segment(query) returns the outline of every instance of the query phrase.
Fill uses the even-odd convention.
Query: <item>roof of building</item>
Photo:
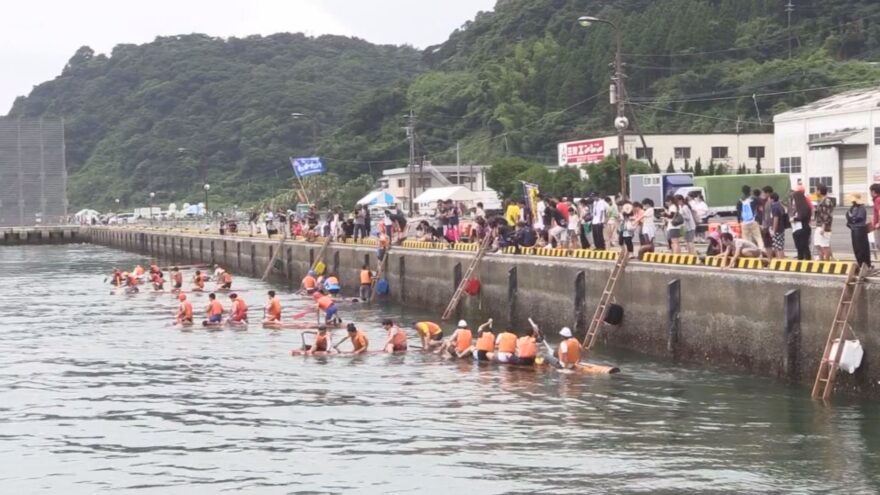
[[[808,144],[811,147],[817,147],[841,145],[854,144],[868,144],[868,134],[866,129],[847,129],[818,136],[809,141]]]
[[[469,175],[472,168],[474,173],[478,173],[483,169],[488,167],[488,165],[467,165],[463,164],[461,165],[432,165],[432,167],[442,173],[454,173],[460,170],[462,175]],[[407,174],[409,171],[408,167],[387,169],[383,171],[383,176]],[[418,173],[419,167],[415,166],[414,170]]]
[[[798,120],[834,113],[848,113],[871,110],[880,108],[880,87],[873,87],[853,90],[815,101],[809,104],[779,114],[774,117],[774,122]]]

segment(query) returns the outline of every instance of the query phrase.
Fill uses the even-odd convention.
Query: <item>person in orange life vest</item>
[[[159,291],[164,290],[164,280],[159,272],[152,272],[151,276],[151,280],[154,290]]]
[[[233,293],[228,296],[231,301],[231,313],[230,320],[234,322],[247,322],[247,305],[245,301],[235,293]]]
[[[368,348],[368,340],[365,334],[356,328],[356,326],[352,323],[348,323],[347,329],[348,337],[352,342],[353,347],[352,354],[360,354],[366,352]]]
[[[490,355],[494,349],[495,345],[495,337],[491,330],[493,320],[489,318],[488,322],[480,326],[477,331],[477,341],[475,345],[476,353],[475,358],[479,361],[489,361],[493,358]]]
[[[219,280],[220,286],[219,288],[225,290],[230,290],[232,285],[232,277],[229,272],[224,270],[220,276]]]
[[[176,324],[191,324],[193,321],[193,308],[191,303],[187,300],[187,296],[184,294],[179,294],[178,298],[180,302],[176,316]]]
[[[324,282],[323,286],[325,291],[330,293],[331,295],[336,296],[340,292],[341,288],[339,281],[335,274],[330,273]]]
[[[310,270],[304,278],[302,279],[301,288],[307,295],[312,295],[317,288],[317,283],[316,274],[314,271]]]
[[[118,287],[122,285],[123,281],[123,275],[117,268],[113,268],[113,284]]]
[[[573,338],[571,330],[567,327],[563,327],[560,332],[560,336],[565,339],[559,345],[557,356],[562,367],[569,369],[575,368],[580,359],[580,343],[577,339]]]
[[[412,326],[416,330],[422,341],[423,350],[427,351],[443,344],[443,331],[441,327],[435,323],[426,321],[422,322],[414,322]]]
[[[397,325],[390,319],[384,319],[382,324],[387,333],[387,338],[384,347],[385,353],[400,352],[405,352],[407,349],[407,336],[404,330]]]
[[[509,363],[516,349],[517,341],[517,335],[509,331],[505,331],[500,333],[499,333],[495,341],[495,351],[488,356],[490,360],[496,360],[502,363]]]
[[[200,270],[196,270],[193,280],[193,291],[204,291],[205,282],[207,278],[206,276],[202,274]]]
[[[378,245],[377,256],[379,263],[383,260],[389,246],[390,242],[389,235],[385,233],[382,223],[379,226]]]
[[[270,290],[268,293],[268,299],[265,308],[266,318],[266,322],[281,321],[282,309],[280,300],[277,298],[274,290]]]
[[[172,267],[172,274],[173,290],[182,290],[183,278],[182,274],[180,271],[177,267]]]
[[[125,281],[125,293],[135,293],[139,292],[138,286],[139,282],[138,278],[131,274],[126,272],[122,274]]]
[[[161,271],[158,265],[154,263],[151,263],[149,267],[149,272],[150,274],[159,273],[161,274]]]
[[[526,335],[517,339],[515,353],[508,363],[519,365],[533,365],[537,354],[537,337],[535,329],[529,329]]]
[[[366,301],[370,299],[371,292],[372,288],[372,279],[373,275],[368,266],[367,265],[363,265],[360,272],[360,282],[359,295],[360,299]]]
[[[319,325],[314,344],[308,347],[306,353],[310,355],[316,353],[327,353],[332,352],[332,344],[331,337],[325,325]]]
[[[338,311],[335,302],[331,296],[318,292],[314,292],[313,297],[316,302],[316,308],[319,315],[322,310],[325,314],[325,323],[329,325],[330,324],[338,325],[342,322],[338,318]]]
[[[209,296],[209,302],[206,308],[207,318],[206,324],[221,324],[222,322],[223,308],[221,303],[216,300],[216,295],[212,292]]]
[[[460,320],[455,331],[452,334],[443,344],[437,353],[443,354],[447,352],[453,357],[463,358],[472,352],[473,334],[465,320]]]

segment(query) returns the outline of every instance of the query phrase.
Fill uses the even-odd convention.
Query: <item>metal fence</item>
[[[67,213],[65,146],[64,141],[64,127],[62,119],[31,119],[6,117],[0,119],[0,226],[25,226],[39,224],[56,224],[62,222]]]

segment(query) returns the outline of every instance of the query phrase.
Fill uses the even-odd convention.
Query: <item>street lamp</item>
[[[151,192],[149,193],[150,201],[150,207],[149,211],[150,219],[150,223],[153,224],[153,211],[152,213],[153,207],[153,203],[155,196],[155,192]]]
[[[614,124],[618,134],[618,156],[620,172],[620,191],[623,198],[627,197],[626,170],[626,159],[624,151],[625,131],[628,127],[628,120],[625,115],[624,88],[624,78],[622,58],[622,35],[618,26],[611,21],[591,16],[582,16],[577,19],[580,26],[586,28],[596,23],[606,24],[612,27],[615,33],[615,44],[616,44],[614,85],[612,87],[611,101],[612,105],[616,105],[617,113]]]
[[[203,187],[205,192],[205,215],[207,218],[208,214],[208,194],[210,189],[210,185],[206,183]]]
[[[115,199],[117,214],[119,211],[120,199],[118,198]]]

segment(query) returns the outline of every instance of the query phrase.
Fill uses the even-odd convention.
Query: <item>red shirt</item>
[[[569,207],[568,203],[564,202],[559,202],[557,205],[557,209],[562,215],[566,222],[567,223],[569,222],[569,218],[570,216],[569,211]]]
[[[873,203],[873,223],[875,227],[880,225],[880,194],[874,198]]]

